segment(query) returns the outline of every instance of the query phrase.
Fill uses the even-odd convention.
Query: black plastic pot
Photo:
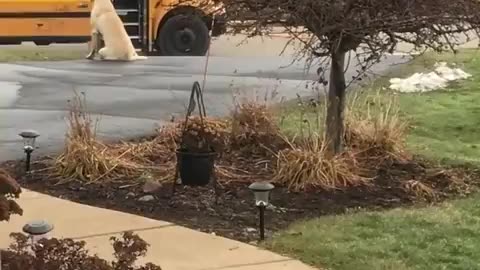
[[[203,186],[208,185],[210,181],[214,172],[214,165],[215,161],[216,153],[212,151],[213,152],[201,153],[191,152],[181,149],[176,151],[177,159],[177,164],[179,172],[180,177],[183,185],[192,186]]]

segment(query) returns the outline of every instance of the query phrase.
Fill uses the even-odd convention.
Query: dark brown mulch
[[[215,201],[215,193],[211,187],[177,187],[177,192],[172,197],[172,184],[165,184],[153,194],[143,193],[141,184],[131,186],[132,181],[127,181],[105,184],[97,184],[83,185],[77,182],[60,185],[55,185],[50,178],[37,174],[26,177],[22,176],[23,163],[9,162],[0,166],[14,173],[22,187],[61,198],[89,205],[112,209],[175,223],[194,229],[246,242],[254,241],[258,238],[257,223],[257,211],[253,203],[253,196],[247,187],[248,183],[235,183],[225,184],[220,192],[217,205]],[[293,222],[323,215],[343,213],[349,209],[382,209],[410,205],[418,200],[400,187],[403,180],[419,180],[433,187],[438,195],[437,201],[448,197],[467,194],[474,188],[472,177],[462,182],[452,182],[452,175],[447,171],[427,169],[424,165],[414,162],[408,163],[393,163],[379,170],[372,186],[350,188],[345,190],[302,193],[294,193],[280,187],[272,192],[271,205],[266,212],[267,235],[283,229]],[[152,195],[154,199],[146,202],[138,200],[147,195]],[[35,169],[41,169],[37,163]]]

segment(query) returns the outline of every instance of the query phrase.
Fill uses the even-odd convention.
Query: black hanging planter
[[[180,147],[176,152],[177,161],[175,181],[180,177],[182,185],[191,186],[207,186],[213,179],[216,183],[214,169],[215,161],[217,154],[210,145],[202,145],[200,149],[197,143],[190,144],[185,142],[185,140],[189,118],[192,114],[198,103],[198,108],[200,119],[203,125],[204,118],[206,117],[206,111],[203,100],[203,95],[200,83],[196,82],[193,85],[188,106],[181,138]],[[175,183],[172,188],[175,190]]]
[[[176,151],[177,161],[177,167],[182,184],[188,186],[205,186],[209,184],[212,177],[214,173],[214,167],[216,155],[215,151],[201,153],[195,152],[190,152],[185,149],[180,149]]]

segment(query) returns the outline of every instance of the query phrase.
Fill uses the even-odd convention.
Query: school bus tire
[[[47,46],[51,44],[51,42],[49,41],[34,41],[34,44],[38,46]]]
[[[155,43],[161,55],[166,56],[202,56],[207,53],[210,40],[208,27],[203,19],[199,16],[195,14],[177,14],[167,19],[167,20],[159,30]]]

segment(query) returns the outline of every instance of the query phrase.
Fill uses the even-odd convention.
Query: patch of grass
[[[274,251],[293,256],[309,264],[329,269],[342,270],[355,270],[390,269],[395,270],[446,269],[453,270],[480,269],[480,198],[480,194],[470,198],[444,203],[438,206],[419,209],[397,209],[386,212],[360,212],[352,214],[324,217],[301,223],[296,224],[266,244],[266,246]]]
[[[401,101],[402,107],[407,110],[412,123],[414,125],[408,138],[409,145],[415,152],[420,153],[430,158],[436,159],[450,163],[470,163],[474,165],[480,165],[480,138],[478,135],[480,132],[480,104],[477,102],[480,98],[480,89],[472,89],[467,91],[463,90],[453,93],[434,93],[426,95],[420,95],[402,96]]]
[[[468,163],[476,166],[480,165],[480,122],[480,88],[480,56],[470,53],[463,54],[470,56],[469,61],[462,63],[464,69],[473,75],[472,79],[459,82],[445,90],[419,94],[400,94],[400,104],[403,115],[409,119],[412,125],[411,131],[408,137],[408,144],[412,150],[429,158],[439,160],[447,163],[460,164]]]
[[[72,60],[83,59],[87,53],[87,46],[77,45],[67,45],[63,46],[59,45],[44,47],[37,46],[31,45],[17,45],[19,46],[5,47],[0,47],[0,62],[34,61],[51,61]]]

